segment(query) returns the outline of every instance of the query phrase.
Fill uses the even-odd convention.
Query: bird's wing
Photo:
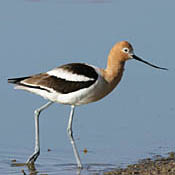
[[[64,65],[47,72],[27,77],[18,78],[10,79],[7,81],[10,83],[16,84],[20,86],[27,87],[28,89],[32,88],[36,88],[42,90],[49,91],[47,92],[52,92],[53,90],[59,93],[65,94],[80,90],[80,89],[87,88],[96,82],[97,78],[98,78],[98,74],[95,69],[91,66],[86,64],[80,63],[73,63],[65,65]]]

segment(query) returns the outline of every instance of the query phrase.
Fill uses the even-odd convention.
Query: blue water
[[[0,157],[1,155],[0,166],[0,170],[1,174],[20,174],[23,170],[27,174],[33,173],[44,174],[50,174],[54,175],[59,174],[85,174],[90,175],[95,173],[100,175],[107,171],[114,169],[118,167],[124,167],[130,163],[134,163],[143,158],[150,157],[154,158],[155,155],[166,155],[172,147],[160,147],[156,149],[152,149],[153,152],[138,152],[138,150],[134,152],[132,149],[129,151],[123,152],[119,154],[116,153],[116,149],[114,150],[105,149],[91,150],[89,148],[86,154],[81,149],[80,154],[83,161],[83,169],[81,170],[77,169],[71,150],[64,150],[66,149],[58,150],[54,149],[50,151],[46,150],[41,152],[42,153],[37,162],[36,162],[34,167],[29,167],[24,164],[28,155],[31,153],[31,150],[22,148],[21,149],[13,147],[14,148],[3,148],[1,145]]]

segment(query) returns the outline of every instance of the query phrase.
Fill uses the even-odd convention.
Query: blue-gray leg
[[[28,164],[33,163],[35,162],[38,157],[40,153],[40,146],[39,131],[39,116],[42,111],[50,106],[53,102],[49,101],[49,102],[39,108],[34,111],[35,117],[34,115],[35,123],[35,148],[34,152],[28,159],[26,163]]]
[[[76,145],[73,137],[72,126],[74,111],[75,107],[73,104],[71,107],[71,112],[70,113],[68,125],[67,130],[70,141],[72,145],[73,150],[76,160],[78,168],[82,168],[82,165],[80,159],[79,153],[78,153]]]

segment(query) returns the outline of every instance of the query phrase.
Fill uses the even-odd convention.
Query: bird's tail
[[[20,84],[20,82],[28,78],[31,78],[29,77],[22,77],[18,78],[14,78],[8,79],[8,83],[16,84]]]

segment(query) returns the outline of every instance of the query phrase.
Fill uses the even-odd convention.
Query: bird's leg
[[[26,163],[29,164],[33,164],[36,160],[38,157],[40,153],[40,147],[39,132],[39,116],[42,111],[50,106],[53,102],[49,101],[49,102],[39,108],[34,111],[35,127],[35,149],[33,153],[28,159]]]
[[[70,113],[68,125],[67,130],[70,141],[72,145],[73,150],[76,160],[78,168],[82,168],[82,165],[80,159],[79,153],[78,153],[76,145],[73,137],[72,126],[74,111],[75,107],[73,104],[71,107],[71,112]]]

